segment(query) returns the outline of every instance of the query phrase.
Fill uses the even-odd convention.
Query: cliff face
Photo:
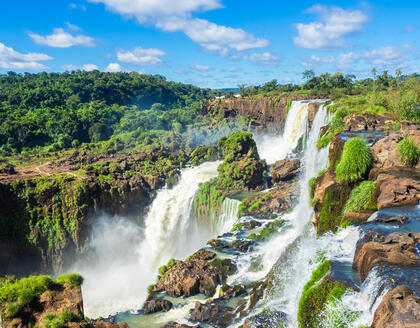
[[[22,174],[4,176],[0,181],[0,275],[13,274],[18,276],[36,273],[45,273],[65,269],[74,257],[81,254],[89,240],[92,223],[98,214],[104,212],[111,215],[119,215],[123,217],[140,216],[151,202],[157,189],[163,186],[167,177],[173,177],[179,166],[179,158],[168,159],[168,154],[158,154],[157,158],[140,156],[128,156],[110,159],[87,165],[82,164],[83,170],[75,170],[76,166],[80,167],[80,163],[73,167],[69,163],[79,162],[73,158],[67,159],[60,165],[51,164],[49,170],[40,175],[26,177]],[[68,166],[68,172],[61,172],[57,167],[64,167]]]
[[[211,115],[220,117],[221,118],[232,119],[240,115],[250,119],[253,127],[257,130],[267,129],[268,132],[275,133],[282,131],[287,115],[287,111],[290,105],[293,100],[300,100],[313,99],[313,96],[309,97],[301,96],[297,97],[285,96],[264,96],[262,97],[251,97],[229,98],[214,100],[208,104],[207,110]],[[317,110],[311,110],[309,111],[315,113]]]

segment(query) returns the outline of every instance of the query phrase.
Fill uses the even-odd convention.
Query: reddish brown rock
[[[341,155],[345,144],[345,140],[342,139],[340,135],[335,135],[337,136],[334,136],[330,144],[328,153],[329,161],[330,165],[335,166],[337,165],[341,158]]]
[[[386,137],[380,139],[371,147],[371,151],[373,163],[373,168],[379,168],[384,169],[392,167],[401,166],[401,163],[398,154],[398,143],[402,140],[403,136],[400,131],[395,131],[397,132],[392,132]]]
[[[384,130],[384,125],[392,119],[388,116],[382,116],[374,114],[368,113],[358,114],[360,113],[356,113],[352,114],[345,118],[345,122],[346,122],[345,126],[344,131],[349,132],[356,132],[371,131]]]
[[[364,281],[373,267],[379,263],[385,263],[402,266],[414,266],[420,261],[420,257],[416,255],[417,251],[416,245],[420,239],[420,234],[395,232],[386,237],[383,242],[375,242],[377,241],[368,242],[357,248],[353,262],[353,266],[359,273],[360,279]]]
[[[406,286],[398,286],[388,292],[375,312],[373,321],[372,328],[416,328],[420,327],[420,298],[414,296],[412,291]]]
[[[379,173],[376,180],[377,196],[378,194],[377,201],[378,209],[413,205],[417,205],[420,200],[420,185],[419,172],[414,169],[412,170],[400,170],[396,172],[387,172]]]
[[[300,160],[298,159],[283,159],[285,160],[280,160],[276,162],[272,165],[270,167],[270,171],[272,178],[272,183],[277,183],[281,181],[287,181],[296,178],[299,172],[300,166]]]
[[[159,279],[152,292],[165,291],[168,295],[177,297],[182,296],[191,296],[201,293],[212,297],[218,284],[224,283],[228,275],[234,272],[236,268],[232,261],[228,259],[221,260],[217,259],[210,261],[210,258],[214,258],[215,254],[212,252],[200,250],[187,261],[179,261],[166,272],[163,277]]]
[[[349,212],[344,215],[340,223],[341,224],[347,221],[349,221],[353,224],[358,224],[365,223],[370,217],[374,212],[375,211],[351,211],[353,212]]]

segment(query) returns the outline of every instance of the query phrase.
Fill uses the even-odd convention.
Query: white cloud
[[[118,72],[125,71],[125,70],[120,64],[116,63],[109,63],[105,69],[106,72]]]
[[[72,24],[69,22],[65,22],[66,26],[70,29],[76,31],[78,31],[82,29],[76,25]]]
[[[372,50],[364,53],[363,57],[367,59],[368,62],[374,65],[381,67],[387,67],[400,64],[404,62],[404,56],[398,48],[389,46],[387,47],[383,47]]]
[[[185,0],[181,1],[167,0],[88,0],[97,3],[103,3],[110,10],[125,16],[136,18],[140,24],[150,23],[165,31],[172,32],[184,32],[190,39],[199,44],[206,50],[216,52],[224,56],[230,51],[241,51],[251,49],[266,47],[269,43],[267,40],[254,37],[253,35],[239,28],[234,28],[213,23],[206,20],[191,17],[193,12],[199,12],[206,11],[222,7],[221,0]]]
[[[349,52],[351,53],[341,54],[339,55],[337,64],[338,68],[343,69],[347,69],[352,65],[359,61],[359,59],[362,57],[358,54],[353,52]]]
[[[97,65],[93,64],[85,64],[81,66],[73,65],[65,65],[61,66],[62,69],[68,71],[78,71],[76,70],[88,71],[99,70],[99,68]]]
[[[276,66],[280,60],[280,58],[275,55],[274,55],[269,52],[265,52],[263,53],[251,53],[253,54],[243,56],[243,59],[260,64],[268,66]]]
[[[182,70],[174,70],[173,72],[180,75],[181,75],[188,73]]]
[[[45,54],[39,53],[31,53],[23,54],[16,51],[13,48],[5,46],[4,44],[0,42],[0,68],[7,69],[17,69],[40,70],[47,69],[47,66],[38,62],[43,61],[52,60],[53,58]]]
[[[117,52],[117,57],[120,62],[149,66],[147,65],[157,65],[162,63],[162,59],[158,58],[167,54],[163,51],[158,49],[149,48],[151,49],[145,49],[141,47],[136,47],[133,51],[129,51],[123,50]]]
[[[335,49],[344,47],[346,43],[343,37],[348,34],[360,31],[364,25],[368,20],[367,16],[360,10],[346,10],[336,6],[329,7],[321,5],[316,5],[307,10],[308,13],[312,13],[317,15],[319,21],[312,22],[307,24],[301,23],[297,23],[296,26],[298,32],[298,36],[294,38],[294,43],[300,47],[310,49]]]
[[[334,56],[320,57],[313,55],[307,60],[302,62],[301,61],[301,65],[307,67],[309,67],[321,64],[326,64],[334,62],[336,60]]]
[[[204,72],[204,71],[208,71],[211,70],[211,67],[206,65],[194,64],[193,63],[190,67],[194,70]]]
[[[87,10],[86,6],[82,4],[80,5],[74,3],[70,3],[69,6],[70,9],[79,9],[83,11],[86,11]]]
[[[88,36],[82,35],[74,36],[67,32],[62,28],[55,28],[52,34],[44,36],[39,35],[31,32],[27,34],[33,39],[33,41],[37,44],[50,46],[51,47],[66,48],[74,46],[82,46],[91,47],[95,46],[93,38]]]
[[[230,67],[229,70],[229,72],[237,72],[241,71],[241,68],[234,67]]]

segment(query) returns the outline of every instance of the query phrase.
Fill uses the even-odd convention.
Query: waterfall
[[[212,231],[214,235],[218,235],[224,232],[229,231],[237,219],[238,217],[239,206],[241,203],[241,201],[231,198],[227,197],[223,202],[222,207],[222,213],[217,219],[212,221]]]
[[[309,101],[303,100],[301,101],[293,101],[287,115],[283,134],[277,137],[267,136],[257,137],[258,150],[261,158],[266,159],[267,163],[273,163],[277,160],[285,158],[286,156],[297,148],[301,140],[306,137],[308,130],[309,103],[314,102],[325,102],[325,100],[315,100]],[[321,122],[321,126],[316,126],[314,120],[312,130],[318,139],[319,129],[324,123],[326,112],[325,110],[317,110],[322,113],[320,115],[316,115],[315,120],[318,118]]]
[[[198,184],[207,181],[217,175],[217,167],[220,162],[208,162],[196,167],[188,168],[182,170],[179,181],[172,189],[166,188],[159,191],[151,206],[142,226],[120,217],[101,216],[94,225],[92,240],[88,246],[88,257],[77,261],[71,271],[80,272],[85,278],[83,289],[85,313],[90,317],[107,316],[112,313],[140,308],[147,295],[147,286],[155,282],[159,266],[166,264],[170,258],[177,258],[182,259],[199,249],[213,235],[207,229],[197,226],[194,220],[190,219],[193,200],[194,196],[198,189]],[[232,212],[225,216],[234,215],[232,207]]]

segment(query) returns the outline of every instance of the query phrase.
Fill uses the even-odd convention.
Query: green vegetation
[[[370,167],[372,160],[370,150],[365,141],[361,138],[352,138],[345,143],[341,159],[337,166],[336,171],[336,177],[338,181],[350,182],[354,182],[360,180]]]
[[[349,114],[349,110],[345,108],[339,108],[335,113],[330,122],[328,126],[328,130],[326,132],[322,137],[317,140],[317,147],[319,148],[323,148],[327,146],[332,140],[335,134],[342,132],[344,130],[345,124],[344,118]]]
[[[68,327],[68,323],[71,322],[79,322],[83,321],[83,318],[79,315],[76,314],[69,310],[65,310],[60,314],[50,313],[45,316],[42,322],[42,328],[63,328]]]
[[[346,203],[343,210],[343,215],[349,212],[363,210],[376,210],[377,208],[376,203],[373,198],[376,185],[376,181],[363,181],[357,186],[353,189],[351,193],[349,198]]]
[[[193,165],[198,165],[206,161],[211,161],[215,160],[220,159],[220,155],[217,148],[216,147],[208,146],[197,146],[191,153],[189,157],[190,159],[190,163]]]
[[[213,179],[207,182],[199,184],[199,189],[194,199],[193,207],[194,209],[194,213],[196,217],[204,220],[212,217],[221,211],[223,202],[225,196],[222,191],[218,188],[217,179]]]
[[[19,314],[20,308],[19,304],[15,303],[11,303],[7,305],[4,311],[4,314],[5,318],[10,319],[15,317]]]
[[[164,276],[167,271],[177,263],[178,262],[174,259],[170,259],[166,265],[161,266],[158,270],[160,276]]]
[[[316,183],[316,179],[317,179],[316,177],[312,177],[308,182],[309,190],[310,199],[312,200],[314,196],[315,187]]]
[[[347,288],[341,283],[330,280],[327,275],[333,262],[324,259],[312,273],[310,281],[307,282],[302,293],[299,303],[298,318],[299,327],[306,328],[315,328],[320,327],[320,323],[323,319],[318,317],[319,316],[327,304],[341,298]]]
[[[403,138],[398,144],[398,154],[400,159],[403,164],[412,166],[416,165],[420,156],[420,151],[419,147],[415,141],[409,138]]]
[[[62,284],[69,284],[70,288],[78,288],[82,285],[83,281],[83,277],[79,274],[77,273],[74,273],[70,274],[66,274],[62,275],[57,278],[57,283]]]
[[[22,305],[26,305],[30,303],[35,297],[38,297],[45,291],[53,284],[53,280],[48,276],[30,276],[30,277],[19,279],[21,280],[8,279],[3,282],[0,286],[0,303],[5,302],[10,303],[14,302],[18,302]]]
[[[279,228],[285,225],[285,221],[280,219],[269,223],[257,233],[253,233],[248,236],[247,238],[254,240],[266,241],[267,240],[273,235],[277,233]]]

